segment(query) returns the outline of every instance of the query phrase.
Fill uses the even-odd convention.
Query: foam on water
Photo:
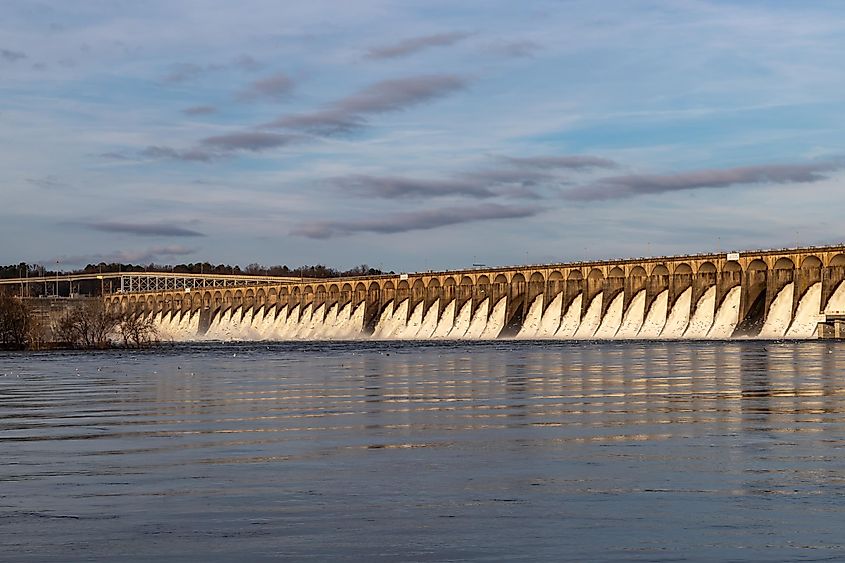
[[[522,327],[516,336],[517,339],[532,339],[537,337],[542,320],[543,308],[543,295],[541,294],[535,298],[530,305],[529,310],[523,322]]]
[[[634,338],[638,336],[644,322],[646,293],[645,290],[641,290],[633,298],[623,318],[621,326],[616,334],[616,338]]]
[[[821,283],[815,283],[809,288],[801,298],[792,323],[786,334],[786,338],[806,339],[815,337],[818,324],[823,318],[820,313],[821,307]]]
[[[706,337],[714,323],[715,311],[716,287],[711,285],[705,292],[698,301],[695,311],[684,334],[684,338],[693,339],[701,339]]]
[[[719,308],[716,314],[712,327],[708,333],[706,338],[717,339],[727,339],[731,337],[739,322],[741,294],[741,287],[737,286],[730,289]]]
[[[639,338],[653,339],[658,337],[666,324],[668,312],[668,290],[665,290],[656,296],[649,309],[642,326],[638,334]]]
[[[574,337],[580,325],[583,294],[578,294],[569,305],[560,323],[560,326],[556,332],[554,337],[557,339],[568,339]]]
[[[692,288],[687,288],[677,299],[675,303],[672,307],[663,330],[661,333],[661,338],[673,339],[677,339],[681,338],[689,325],[691,302],[692,292]]]
[[[599,293],[592,301],[589,306],[574,335],[574,338],[588,339],[593,337],[602,321],[601,313],[603,294]]]
[[[758,336],[760,338],[780,338],[784,337],[792,319],[792,311],[794,291],[794,283],[790,283],[778,292],[770,307],[762,328]]]
[[[539,330],[536,337],[543,339],[553,338],[561,324],[563,298],[563,294],[559,293],[548,306],[543,314]]]

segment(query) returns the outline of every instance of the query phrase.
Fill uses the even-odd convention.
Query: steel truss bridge
[[[118,293],[137,293],[187,290],[209,288],[223,288],[298,283],[311,280],[311,278],[244,275],[190,274],[167,272],[120,272],[116,273],[99,273],[33,277],[0,279],[0,286],[16,291],[18,287],[21,296],[30,296],[33,288],[40,294],[43,287],[43,294],[55,296],[65,294],[69,296],[74,294],[74,287],[79,288],[81,282],[95,282],[103,295]]]

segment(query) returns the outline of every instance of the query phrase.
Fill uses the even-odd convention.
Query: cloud
[[[207,105],[199,105],[185,108],[181,110],[183,114],[192,116],[197,115],[205,115],[212,114],[217,112],[217,108],[213,106]]]
[[[536,52],[542,49],[542,46],[530,40],[521,40],[519,41],[504,41],[494,44],[490,47],[490,51],[509,57],[518,58],[524,58],[533,57]]]
[[[614,168],[619,167],[617,163],[609,159],[600,157],[585,155],[566,155],[562,156],[513,157],[501,157],[504,161],[514,166],[525,168],[554,169],[565,169],[578,170],[594,168]]]
[[[6,49],[0,49],[0,58],[8,62],[15,62],[27,58],[27,55],[23,52]]]
[[[193,237],[202,237],[207,235],[198,231],[174,225],[161,223],[139,223],[108,221],[100,222],[83,223],[86,227],[102,232],[121,233],[145,236]]]
[[[393,44],[371,48],[366,54],[366,58],[371,59],[386,59],[402,57],[409,55],[430,47],[447,46],[454,44],[468,37],[471,34],[463,32],[449,32],[408,38]]]
[[[477,182],[457,180],[446,180],[416,179],[404,177],[387,176],[352,175],[333,179],[332,183],[341,188],[350,190],[365,196],[393,199],[410,198],[419,198],[454,195],[469,196],[485,198],[497,195],[488,188]]]
[[[305,130],[321,134],[333,134],[346,132],[366,125],[366,116],[403,110],[463,89],[467,86],[468,82],[464,77],[447,74],[433,74],[416,76],[377,82],[348,97],[340,99],[323,110],[307,113],[284,116],[266,125],[271,128],[288,128]]]
[[[149,146],[139,152],[142,157],[156,159],[170,159],[197,162],[210,162],[220,156],[212,152],[196,149],[181,150],[165,146]]]
[[[68,185],[57,177],[53,175],[50,175],[38,178],[27,178],[26,181],[30,184],[40,188],[49,190],[67,187]]]
[[[827,178],[825,173],[845,168],[845,161],[828,161],[808,164],[772,164],[719,169],[708,169],[664,175],[628,175],[605,178],[588,185],[575,188],[565,192],[564,197],[570,200],[585,201],[619,199],[640,195],[706,188],[726,188],[737,185],[760,184],[813,183]]]
[[[255,152],[287,145],[303,138],[297,135],[279,134],[263,132],[244,131],[246,132],[240,132],[208,137],[200,141],[203,146],[227,152],[244,150],[248,151]]]
[[[295,86],[295,82],[286,74],[282,73],[278,73],[252,82],[237,94],[237,98],[243,101],[251,101],[259,99],[282,100],[288,97]]]
[[[291,234],[317,239],[325,239],[364,232],[383,234],[392,234],[418,230],[428,230],[451,225],[489,220],[532,217],[542,211],[535,207],[512,207],[499,204],[490,203],[469,207],[455,207],[400,213],[389,217],[357,221],[319,221],[301,225],[293,230]]]
[[[108,253],[80,255],[65,255],[41,262],[48,263],[58,263],[62,266],[96,264],[101,262],[108,263],[119,263],[144,264],[194,254],[197,250],[179,245],[170,245],[168,246],[157,246],[145,249],[131,250],[121,250]]]
[[[239,56],[228,63],[212,63],[203,65],[194,63],[187,62],[176,63],[170,66],[170,70],[162,77],[162,81],[166,83],[177,84],[192,81],[208,74],[228,69],[233,69],[247,71],[253,71],[261,68],[262,65],[249,55],[244,54]]]
[[[223,65],[200,65],[193,63],[178,63],[171,65],[170,70],[162,79],[164,82],[174,84],[181,83],[193,80],[207,73],[222,69]]]

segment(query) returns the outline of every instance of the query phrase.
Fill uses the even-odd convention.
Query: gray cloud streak
[[[228,152],[244,150],[247,151],[255,152],[287,145],[302,139],[300,136],[294,135],[269,133],[265,132],[246,131],[208,137],[200,141],[203,146]]]
[[[454,44],[468,37],[471,34],[463,32],[449,32],[408,38],[393,44],[371,48],[366,54],[366,58],[371,59],[386,59],[402,57],[409,55],[430,47],[447,46]]]
[[[165,146],[150,146],[140,151],[140,156],[145,158],[162,159],[171,159],[192,162],[210,162],[220,156],[211,152],[198,149],[191,149],[181,150]]]
[[[26,59],[27,55],[23,52],[6,49],[0,49],[0,58],[8,62],[15,62],[19,60]]]
[[[502,157],[504,161],[513,166],[525,168],[554,169],[564,169],[579,170],[595,168],[615,168],[619,165],[610,159],[587,155],[566,155],[562,156],[513,157]]]
[[[96,264],[101,262],[110,263],[125,263],[144,264],[170,258],[185,256],[195,253],[197,250],[179,245],[158,246],[145,249],[133,250],[123,250],[102,254],[79,255],[57,257],[62,266],[69,265],[79,265]],[[58,260],[54,258],[42,262],[54,263]]]
[[[845,161],[828,161],[808,164],[775,164],[750,166],[721,169],[708,169],[665,175],[628,175],[604,178],[588,185],[578,187],[565,192],[564,198],[575,201],[586,201],[620,199],[641,195],[707,188],[726,188],[738,185],[762,184],[810,183],[826,179],[826,173],[845,168]]]
[[[524,58],[533,57],[536,52],[542,49],[541,45],[529,40],[521,40],[517,41],[506,41],[495,44],[489,49],[498,54],[516,58]]]
[[[287,98],[295,87],[295,82],[287,75],[283,73],[278,73],[255,81],[251,83],[239,92],[236,97],[240,100],[245,101],[253,101],[259,99],[267,99],[277,101]]]
[[[469,196],[483,198],[492,197],[496,194],[486,187],[477,182],[454,180],[413,179],[404,177],[387,176],[352,175],[333,179],[331,183],[345,190],[349,190],[367,196],[391,199],[414,198],[422,198],[453,195]]]
[[[183,114],[192,116],[199,115],[207,115],[211,114],[216,113],[217,109],[216,107],[208,105],[199,105],[185,108],[181,110]]]
[[[394,234],[417,230],[428,230],[451,225],[490,220],[532,217],[539,213],[541,209],[534,207],[514,207],[490,203],[469,207],[455,207],[400,213],[389,217],[357,221],[320,221],[301,225],[293,230],[291,234],[317,239],[325,239],[365,232],[384,234]]]
[[[178,226],[159,223],[158,224],[109,221],[103,222],[93,222],[83,224],[87,227],[94,230],[103,232],[120,233],[145,236],[193,237],[203,237],[207,235],[198,231]]]
[[[176,63],[170,66],[170,71],[161,78],[164,83],[177,84],[191,81],[208,74],[228,69],[234,69],[246,71],[253,71],[262,67],[254,58],[249,55],[243,54],[228,63],[214,63],[202,65],[194,63]]]
[[[347,132],[366,125],[366,117],[370,115],[399,111],[449,94],[464,89],[468,83],[466,79],[460,76],[445,74],[417,76],[377,82],[348,97],[339,100],[324,109],[313,112],[283,116],[265,126],[271,128],[287,128],[305,130],[321,134],[334,134]]]

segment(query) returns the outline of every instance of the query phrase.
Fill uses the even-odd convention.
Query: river
[[[381,342],[179,345],[135,352],[61,353],[0,353],[0,559],[17,561],[132,560],[553,561],[780,561],[845,560],[845,342],[709,342],[496,342]]]

